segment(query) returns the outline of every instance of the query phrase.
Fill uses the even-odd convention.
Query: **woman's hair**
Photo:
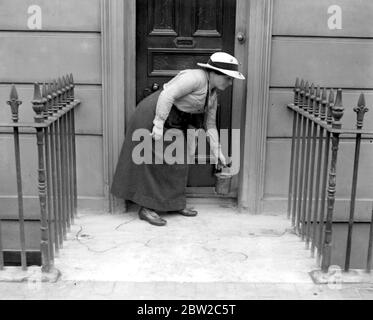
[[[212,72],[218,75],[223,76],[228,76],[226,74],[221,72],[217,70],[215,70],[209,69],[208,72]]]

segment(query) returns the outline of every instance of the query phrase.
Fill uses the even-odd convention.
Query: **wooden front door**
[[[223,51],[233,54],[234,46],[236,0],[137,0],[136,5],[136,80],[136,98],[138,102],[152,92],[159,89],[181,70],[189,68],[198,68],[197,62],[206,63],[211,54],[218,51]],[[216,182],[213,173],[214,166],[209,164],[203,165],[196,164],[190,167],[188,182],[188,186],[193,188],[193,192],[204,193],[212,188]],[[231,128],[231,111],[232,89],[228,89],[219,95],[219,104],[217,122],[218,128]]]

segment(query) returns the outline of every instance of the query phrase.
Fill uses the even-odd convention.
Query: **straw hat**
[[[216,52],[210,56],[209,60],[206,64],[202,63],[197,63],[198,66],[205,68],[219,71],[233,78],[244,80],[245,78],[238,70],[238,60],[233,56],[227,53],[223,52]]]

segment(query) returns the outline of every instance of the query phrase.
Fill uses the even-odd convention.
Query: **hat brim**
[[[219,71],[233,78],[239,79],[240,80],[244,80],[245,78],[240,72],[236,71],[223,69],[217,68],[208,64],[201,63],[197,63],[198,66],[205,68],[214,70]]]

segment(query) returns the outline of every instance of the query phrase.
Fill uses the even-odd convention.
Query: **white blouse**
[[[163,128],[164,124],[173,105],[175,105],[180,111],[191,113],[205,113],[205,121],[208,138],[209,136],[211,149],[215,157],[218,158],[218,156],[221,152],[221,147],[219,143],[219,137],[216,126],[217,96],[216,90],[211,90],[211,86],[209,84],[208,73],[202,69],[187,69],[180,72],[168,82],[164,84],[163,89],[159,96],[156,108],[156,114],[152,124],[159,128]],[[210,92],[206,109],[204,109],[206,98],[207,88]]]

